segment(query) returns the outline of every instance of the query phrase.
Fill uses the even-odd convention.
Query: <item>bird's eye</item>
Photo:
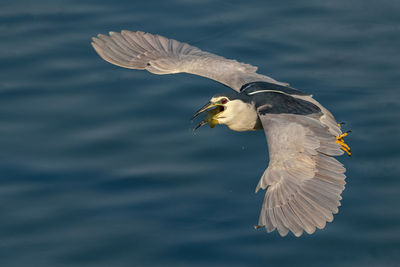
[[[221,99],[221,104],[225,104],[229,101],[225,98]]]

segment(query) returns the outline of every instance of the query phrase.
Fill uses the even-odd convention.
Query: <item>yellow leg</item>
[[[341,144],[341,149],[347,153],[349,157],[350,155],[351,157],[351,150],[349,146],[345,143],[343,138],[347,136],[351,131],[348,131],[344,133],[339,136],[336,137],[336,141],[340,146]]]
[[[342,134],[339,136],[335,138],[339,139],[342,139],[347,136],[349,132],[346,132]]]

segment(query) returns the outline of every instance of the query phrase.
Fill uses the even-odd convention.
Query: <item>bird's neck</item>
[[[245,103],[242,102],[242,103],[238,105],[235,109],[235,114],[233,119],[229,120],[224,123],[229,128],[234,131],[242,132],[243,131],[252,131],[260,129],[262,129],[262,126],[257,113],[254,107],[254,105]]]

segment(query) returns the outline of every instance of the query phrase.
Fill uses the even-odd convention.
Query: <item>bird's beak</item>
[[[210,123],[209,124],[211,128],[216,127],[214,126],[218,124],[218,120],[215,117],[217,114],[221,112],[221,110],[217,108],[210,110],[207,114],[204,120],[199,123],[194,129],[195,130],[208,123]],[[192,120],[202,113],[212,108],[217,107],[222,105],[220,105],[209,102],[200,109],[193,115]]]
[[[193,130],[194,131],[195,131],[199,128],[208,123],[206,119],[205,119],[199,123]]]
[[[202,113],[207,110],[216,106],[217,106],[216,104],[209,102],[206,104],[201,108],[193,115],[192,120],[194,119]]]

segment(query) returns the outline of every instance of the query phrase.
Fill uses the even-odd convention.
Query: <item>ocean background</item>
[[[164,1],[2,0],[0,6],[0,266],[400,266],[400,73],[400,1],[391,0],[307,1],[222,1],[168,0]],[[334,114],[338,121],[345,121],[344,130],[353,130],[347,140],[353,151],[353,157],[340,156],[347,169],[347,183],[339,213],[324,229],[297,238],[290,234],[283,239],[277,232],[269,233],[252,228],[257,223],[264,193],[253,193],[258,181],[269,161],[264,132],[235,133],[222,126],[212,129],[205,127],[193,134],[192,114],[215,94],[229,89],[211,80],[186,74],[160,76],[116,67],[102,60],[89,45],[93,36],[123,29],[147,31],[190,43],[204,50],[258,66],[259,71],[311,94]]]

